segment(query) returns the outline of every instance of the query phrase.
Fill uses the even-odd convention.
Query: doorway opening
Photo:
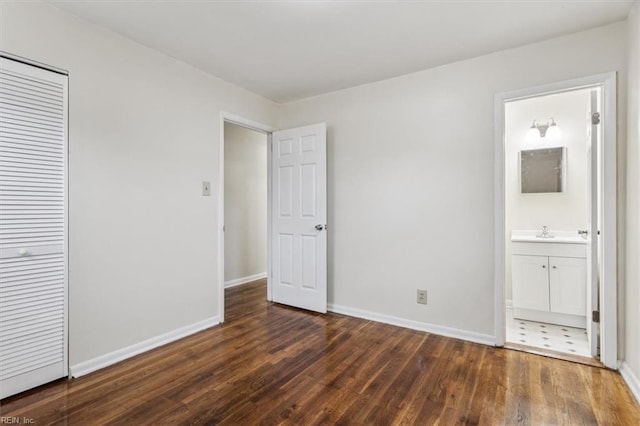
[[[615,74],[608,74],[496,95],[496,213],[496,345],[591,364],[601,363],[610,368],[617,368],[615,252],[616,248],[615,197]]]
[[[244,133],[248,130],[260,133],[259,137],[266,135],[267,154],[266,159],[266,276],[267,300],[294,307],[323,313],[327,312],[327,253],[326,124],[320,123],[276,131],[265,125],[223,112],[220,117],[219,190],[219,232],[218,236],[219,298],[220,322],[224,322],[225,306],[225,281],[229,286],[264,276],[264,272],[252,272],[249,276],[234,278],[225,274],[225,233],[227,229],[225,217],[226,204],[225,189],[225,147],[228,141],[224,131]],[[234,259],[229,261],[228,266],[239,260]],[[238,125],[240,129],[229,127]],[[226,213],[232,215],[231,210]]]
[[[242,285],[257,281],[265,281],[267,277],[267,174],[268,135],[230,122],[224,122],[224,153],[225,157],[224,200],[224,237],[225,241],[224,266],[224,285],[225,289]],[[227,291],[224,297],[228,297]]]
[[[220,204],[219,208],[220,226],[219,266],[220,288],[220,311],[221,323],[225,318],[225,290],[246,284],[261,282],[260,290],[267,284],[265,299],[269,300],[270,253],[270,185],[270,149],[272,129],[267,126],[239,117],[224,113],[221,117],[220,160]],[[234,294],[240,294],[239,289],[235,289]]]
[[[505,263],[506,336],[507,344],[585,357],[598,357],[597,332],[592,336],[587,332],[589,325],[587,298],[587,258],[589,211],[589,153],[591,97],[595,97],[596,109],[600,99],[600,88],[583,88],[570,91],[533,97],[505,103],[505,208],[506,246]],[[551,126],[544,130],[548,122]]]

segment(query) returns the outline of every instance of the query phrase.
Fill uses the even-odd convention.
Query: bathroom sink
[[[548,236],[539,236],[539,231],[512,231],[511,241],[516,242],[550,243],[573,244],[586,244],[587,240],[582,235],[578,235],[576,231],[551,231]]]

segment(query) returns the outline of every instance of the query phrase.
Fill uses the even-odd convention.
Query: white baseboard
[[[631,369],[626,362],[622,362],[622,363],[619,369],[620,372],[627,385],[638,402],[640,404],[640,380],[634,373]]]
[[[434,334],[455,338],[491,346],[495,346],[495,336],[433,324],[411,320],[350,307],[332,304],[328,304],[328,310],[332,312],[383,323],[416,330],[428,332]]]
[[[248,283],[257,280],[262,279],[267,277],[267,272],[256,274],[249,276],[240,278],[228,281],[225,281],[224,286],[226,288],[228,288]]]
[[[215,316],[171,331],[134,344],[80,363],[70,366],[70,377],[79,377],[132,357],[155,348],[172,342],[195,333],[219,324],[220,322],[219,316]]]

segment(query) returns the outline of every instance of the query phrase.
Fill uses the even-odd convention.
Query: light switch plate
[[[417,292],[417,300],[416,300],[418,304],[427,304],[427,290],[418,289]]]
[[[210,196],[211,194],[211,186],[210,182],[204,181],[202,183],[202,195],[205,196]]]

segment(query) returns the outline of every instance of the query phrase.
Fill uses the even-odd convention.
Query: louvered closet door
[[[66,204],[67,76],[4,58],[0,59],[0,397],[5,397],[67,375],[66,309],[67,281]]]

